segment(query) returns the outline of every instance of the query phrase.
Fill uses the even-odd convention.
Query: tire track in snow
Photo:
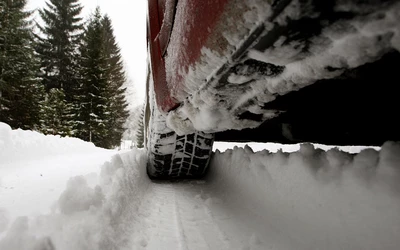
[[[150,184],[150,187],[144,198],[138,213],[139,220],[135,226],[135,231],[133,236],[136,243],[134,249],[183,249],[181,250],[187,249],[184,245],[183,238],[180,232],[180,227],[178,219],[174,190],[169,184],[159,185]]]
[[[202,201],[198,192],[200,187],[189,184],[184,185],[178,185],[176,190],[181,190],[177,199],[176,200],[180,213],[183,228],[187,235],[191,235],[187,241],[188,249],[231,249],[229,245],[226,237],[217,224],[215,219],[208,213],[208,209],[203,200]]]
[[[211,210],[207,205],[202,205],[204,206],[203,208],[205,212],[205,213],[213,223],[219,236],[221,240],[224,244],[224,247],[219,249],[231,249],[231,247],[229,243],[229,238],[227,235],[221,228],[218,224],[216,219]]]
[[[205,200],[200,195],[202,185],[187,183],[152,183],[149,188],[143,200],[139,209],[133,237],[136,243],[134,249],[174,249],[189,250],[194,249],[199,250],[218,249],[222,250],[227,249],[233,249],[225,232],[223,232],[218,224],[218,220],[207,205]]]
[[[179,235],[179,240],[178,240],[180,247],[180,249],[184,250],[188,250],[189,249],[187,245],[187,239],[186,235],[184,231],[179,209],[178,204],[176,197],[176,193],[174,190],[174,202],[175,210],[174,216],[177,223],[177,231]]]

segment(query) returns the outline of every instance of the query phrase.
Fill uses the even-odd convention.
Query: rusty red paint
[[[178,68],[187,70],[190,65],[194,65],[199,59],[201,55],[201,50],[212,33],[223,11],[226,4],[229,0],[178,0],[178,5],[183,3],[184,10],[175,16],[175,23],[172,36],[178,34],[186,38],[185,41],[178,44],[174,44],[174,46],[179,46],[179,52],[171,58],[174,63],[178,64]],[[149,31],[148,38],[149,38],[152,69],[157,103],[160,108],[166,112],[176,107],[180,103],[172,97],[171,89],[167,86],[174,86],[174,89],[182,88],[184,80],[178,72],[173,72],[176,76],[173,83],[167,84],[165,63],[159,41],[156,38],[161,28],[163,15],[163,11],[165,7],[165,0],[149,0]],[[190,22],[194,24],[189,30],[176,30],[177,24],[187,22],[186,17],[191,17]]]
[[[168,87],[166,83],[165,70],[165,63],[163,59],[159,42],[156,38],[161,28],[162,23],[163,13],[161,12],[164,8],[164,6],[158,6],[161,1],[155,0],[149,0],[148,25],[149,25],[148,32],[149,32],[147,36],[149,40],[150,50],[150,57],[155,90],[156,94],[156,101],[158,106],[165,110],[164,107],[173,107],[177,105],[176,101],[172,100]]]

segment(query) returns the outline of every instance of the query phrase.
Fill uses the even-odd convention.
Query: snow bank
[[[8,226],[3,238],[0,238],[0,249],[22,249],[26,250],[47,249],[67,250],[106,249],[125,249],[130,239],[129,231],[137,208],[149,182],[145,172],[145,166],[146,158],[143,150],[133,150],[132,152],[116,155],[102,166],[99,184],[91,188],[83,176],[72,177],[68,182],[65,190],[54,205],[52,213],[32,217],[24,216],[18,218]],[[6,217],[0,208],[0,230],[4,230]]]
[[[67,188],[62,194],[59,199],[58,203],[61,213],[66,214],[72,214],[76,212],[89,210],[91,206],[96,207],[100,207],[104,198],[101,187],[97,186],[94,189],[89,187],[86,180],[84,176],[77,176],[70,179],[67,184]]]
[[[293,249],[397,249],[400,244],[400,157],[400,143],[386,142],[379,151],[372,149],[366,149],[357,154],[346,153],[335,148],[325,151],[315,148],[310,144],[302,144],[299,151],[290,153],[280,151],[273,153],[266,150],[254,153],[250,147],[230,149],[223,153],[217,151],[213,158],[209,174],[207,180],[215,191],[214,196],[226,203],[226,207],[241,207],[257,218],[253,228],[263,249]]]
[[[289,144],[267,143],[253,143],[255,142],[247,143],[220,142],[216,141],[218,142],[214,142],[213,151],[220,150],[218,151],[223,152],[229,149],[250,147],[253,152],[263,151],[261,150],[267,150],[270,152],[275,153],[279,151],[291,153],[291,152],[295,152],[300,150],[301,144]],[[325,151],[336,148],[341,151],[349,153],[358,153],[362,151],[369,148],[379,151],[381,147],[359,146],[337,146],[317,144],[313,144],[315,148],[321,149]]]
[[[4,232],[6,230],[8,223],[9,225],[9,220],[7,211],[5,209],[1,208],[0,208],[0,233]]]
[[[97,150],[93,143],[86,142],[76,138],[70,138],[66,137],[62,138],[60,136],[46,135],[33,131],[21,130],[22,129],[13,130],[6,124],[0,122],[0,165],[12,161],[39,159],[45,156],[52,155],[57,155],[74,152],[84,153],[90,151]]]

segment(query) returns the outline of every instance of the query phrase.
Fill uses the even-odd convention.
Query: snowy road
[[[202,199],[199,190],[204,185],[191,183],[181,184],[183,183],[171,184],[160,183],[152,185],[144,200],[143,204],[139,211],[141,216],[140,225],[148,230],[137,235],[146,235],[146,245],[142,247],[149,249],[230,249],[228,239],[224,231],[220,228],[220,224],[223,219],[216,216]]]
[[[13,250],[78,250],[97,249],[101,250],[172,249],[188,250],[207,249],[262,249],[297,250],[306,249],[343,250],[372,249],[396,250],[400,244],[400,143],[386,142],[380,150],[372,149],[348,148],[351,154],[335,149],[325,151],[308,144],[285,148],[292,153],[276,151],[279,145],[258,145],[251,148],[269,148],[255,153],[250,147],[229,149],[222,153],[217,151],[213,156],[208,174],[204,180],[181,182],[151,182],[146,175],[146,151],[135,149],[123,152],[103,150],[85,142],[69,138],[46,137],[42,135],[19,131],[8,131],[0,140],[0,249]]]
[[[152,184],[143,200],[142,206],[139,210],[139,219],[137,228],[145,228],[146,230],[135,233],[135,241],[141,243],[141,249],[242,249],[246,249],[246,245],[242,243],[257,244],[256,236],[252,234],[253,226],[250,224],[249,211],[245,211],[235,210],[215,197],[215,194],[205,182],[189,182],[187,183],[162,183]],[[146,235],[143,239],[142,235]]]

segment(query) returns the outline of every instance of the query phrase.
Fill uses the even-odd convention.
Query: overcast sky
[[[133,102],[140,104],[144,98],[146,63],[146,8],[147,0],[80,0],[81,3],[84,8],[82,12],[82,17],[87,17],[95,10],[96,6],[100,6],[102,13],[110,16],[114,28],[114,32],[117,41],[121,49],[122,56],[125,64],[128,78],[132,83],[132,87],[136,93],[133,97],[130,93],[130,99],[139,99]],[[44,8],[46,0],[28,0],[27,9]]]

